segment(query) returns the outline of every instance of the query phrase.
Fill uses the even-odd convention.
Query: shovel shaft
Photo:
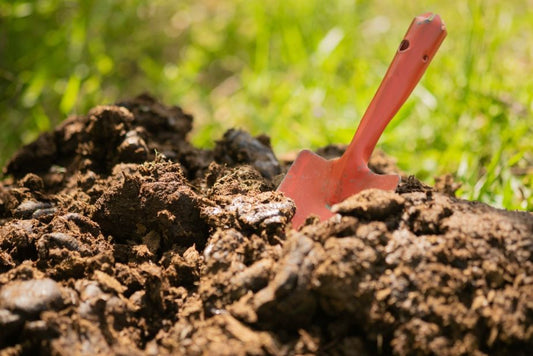
[[[357,163],[367,165],[370,156],[386,126],[404,103],[422,76],[446,35],[446,29],[439,16],[435,14],[428,13],[415,17],[402,41],[382,82],[363,117],[355,134],[344,155],[340,158],[343,162],[346,169],[353,169],[352,164]]]

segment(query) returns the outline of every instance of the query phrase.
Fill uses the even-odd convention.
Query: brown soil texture
[[[128,355],[256,355],[351,354],[526,355],[533,350],[533,214],[526,212],[513,212],[454,198],[455,184],[449,177],[440,179],[435,187],[426,186],[412,177],[404,177],[396,192],[366,190],[333,207],[338,214],[324,223],[310,217],[298,232],[289,225],[296,206],[275,189],[288,165],[275,159],[267,136],[254,137],[241,130],[228,130],[211,151],[193,147],[187,140],[193,118],[177,107],[165,106],[146,94],[115,105],[96,107],[85,116],[72,117],[15,154],[4,170],[7,177],[0,185],[0,353],[10,355],[28,354],[79,355],[107,354]],[[379,152],[371,160],[372,169],[380,173],[398,171],[393,162]],[[344,147],[330,146],[320,152],[329,158],[338,155]]]

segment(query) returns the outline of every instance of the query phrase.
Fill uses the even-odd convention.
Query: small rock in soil
[[[15,281],[9,283],[3,286],[0,290],[0,307],[30,316],[35,316],[45,310],[51,309],[58,310],[64,305],[60,287],[54,280],[46,278],[41,280]]]
[[[21,203],[14,211],[14,216],[18,218],[27,219],[31,217],[35,213],[40,210],[50,209],[52,207],[50,203],[47,203],[27,200]]]

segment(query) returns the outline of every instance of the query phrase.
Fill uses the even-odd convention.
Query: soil
[[[289,225],[296,206],[276,188],[290,162],[281,162],[274,156],[267,136],[253,137],[243,130],[231,129],[223,135],[212,150],[198,149],[186,141],[194,119],[176,106],[167,107],[146,94],[114,105],[96,107],[84,116],[72,117],[17,152],[4,169],[6,177],[0,185],[0,353],[8,355],[31,354],[87,354],[152,355],[179,354],[257,355],[352,354],[527,355],[533,348],[533,213],[507,211],[453,197],[457,186],[449,176],[439,179],[435,187],[425,186],[414,177],[404,177],[396,192],[366,190],[333,207],[337,214],[327,222],[311,217],[298,232]],[[371,168],[379,173],[399,172],[393,161],[379,151],[371,158]],[[343,146],[328,146],[319,153],[330,158],[342,153]]]

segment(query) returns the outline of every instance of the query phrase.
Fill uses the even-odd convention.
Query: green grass
[[[191,0],[178,2],[129,0],[125,1],[74,1],[43,0],[35,2],[12,1],[0,3],[0,165],[17,149],[71,114],[84,114],[93,105],[113,102],[148,90],[167,103],[180,105],[195,116],[195,127],[192,138],[197,145],[210,146],[227,128],[238,126],[257,134],[265,132],[270,135],[277,154],[309,147],[348,142],[382,78],[413,16],[429,11],[440,14],[447,26],[448,36],[419,85],[386,130],[378,145],[397,160],[403,170],[432,184],[435,176],[450,173],[463,184],[459,195],[509,209],[533,210],[533,119],[533,23],[530,2],[525,0],[447,1],[406,2],[402,1],[328,1]]]

